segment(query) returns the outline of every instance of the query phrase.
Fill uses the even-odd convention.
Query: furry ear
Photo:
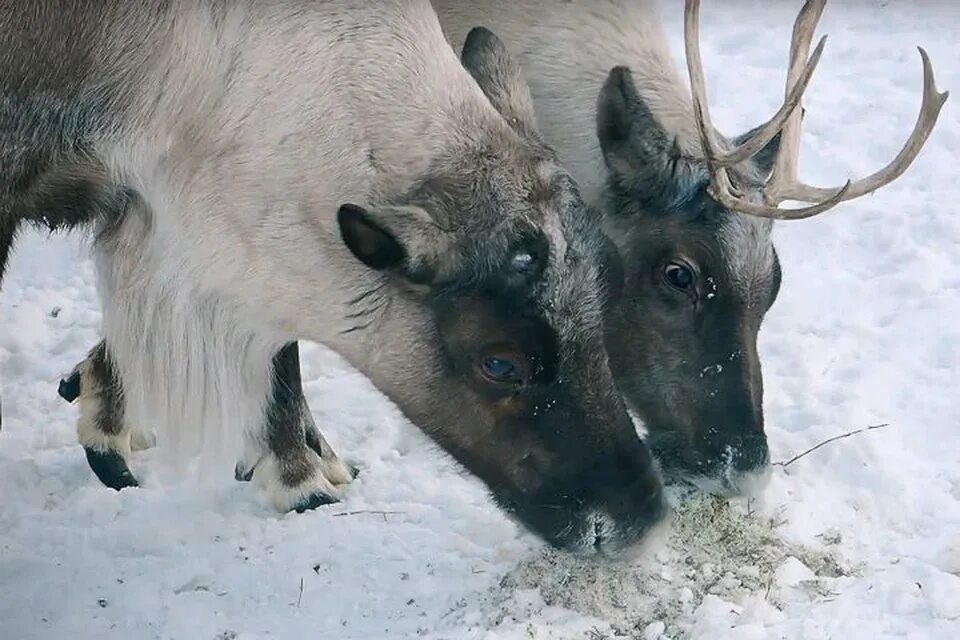
[[[765,180],[770,174],[773,168],[777,153],[780,147],[781,135],[780,131],[750,160]],[[738,146],[755,134],[764,125],[761,125],[732,139],[734,146]]]
[[[461,60],[465,69],[470,73],[490,102],[513,127],[522,133],[537,132],[537,127],[532,97],[521,67],[513,61],[502,41],[491,31],[483,27],[475,27],[468,34],[461,53]]]
[[[620,189],[627,191],[647,209],[657,212],[668,211],[695,196],[707,175],[705,163],[702,159],[684,155],[673,137],[669,135],[655,118],[636,88],[631,71],[627,67],[619,66],[612,69],[599,94],[597,105],[597,133],[602,152],[613,184]]]
[[[342,239],[347,247],[356,258],[372,269],[394,272],[415,284],[429,284],[441,267],[442,253],[450,247],[450,234],[440,229],[425,211],[417,207],[388,207],[372,210],[353,204],[344,204],[338,210],[337,219]]]

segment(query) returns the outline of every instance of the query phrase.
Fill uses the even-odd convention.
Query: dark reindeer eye
[[[525,360],[519,354],[511,353],[497,353],[481,357],[478,363],[478,368],[482,377],[490,382],[501,385],[511,385],[518,386],[525,383],[527,376]]]
[[[663,277],[670,286],[681,291],[687,291],[695,283],[695,274],[692,268],[685,264],[680,262],[670,262],[664,268]]]

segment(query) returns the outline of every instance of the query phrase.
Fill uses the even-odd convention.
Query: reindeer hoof
[[[336,467],[332,468],[311,449],[305,447],[301,450],[293,452],[282,460],[272,453],[268,453],[258,460],[252,480],[262,490],[265,501],[282,514],[293,511],[300,513],[340,501],[341,486],[350,478],[346,468],[338,459]],[[336,481],[335,475],[342,476],[344,480]]]
[[[241,482],[247,482],[251,481],[256,467],[256,464],[247,469],[239,461],[235,466],[235,480]]]
[[[303,513],[307,511],[316,509],[323,506],[339,502],[338,499],[325,493],[315,493],[308,496],[300,502],[293,506],[293,510],[298,513]]]
[[[115,451],[100,451],[88,447],[84,447],[87,460],[92,471],[104,485],[117,491],[129,487],[138,487],[139,485],[123,457]]]

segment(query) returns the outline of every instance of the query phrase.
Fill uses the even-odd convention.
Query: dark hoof
[[[357,466],[347,463],[347,466],[351,476],[351,479],[356,479],[360,473],[360,469]]]
[[[59,380],[58,394],[67,402],[72,403],[78,398],[81,392],[81,377],[79,371],[74,371],[68,378]]]
[[[237,463],[235,467],[235,480],[242,482],[247,482],[251,481],[253,476],[256,465],[252,466],[249,470],[244,470],[240,463]]]
[[[298,513],[303,513],[306,511],[313,510],[323,506],[339,502],[338,499],[324,493],[314,493],[298,504],[294,506],[293,510]]]
[[[91,469],[104,485],[117,491],[129,487],[139,487],[138,482],[129,469],[125,460],[119,453],[112,451],[103,452],[88,447],[84,447],[87,460]]]

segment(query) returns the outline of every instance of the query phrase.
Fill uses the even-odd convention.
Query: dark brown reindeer
[[[135,484],[126,459],[138,439],[130,425],[156,426],[164,444],[198,445],[205,453],[222,445],[277,509],[301,511],[335,501],[353,474],[324,441],[302,399],[295,342],[306,339],[330,346],[371,379],[419,428],[487,484],[498,504],[552,544],[572,549],[615,550],[636,541],[664,512],[660,478],[614,384],[603,342],[604,236],[582,202],[576,185],[540,138],[522,73],[495,38],[475,37],[468,44],[468,74],[445,39],[428,0],[279,2],[192,0],[170,2],[40,0],[29,3],[0,0],[0,258],[5,258],[19,228],[32,223],[52,228],[91,227],[106,341],[79,367],[80,435],[94,470],[113,487]]]

